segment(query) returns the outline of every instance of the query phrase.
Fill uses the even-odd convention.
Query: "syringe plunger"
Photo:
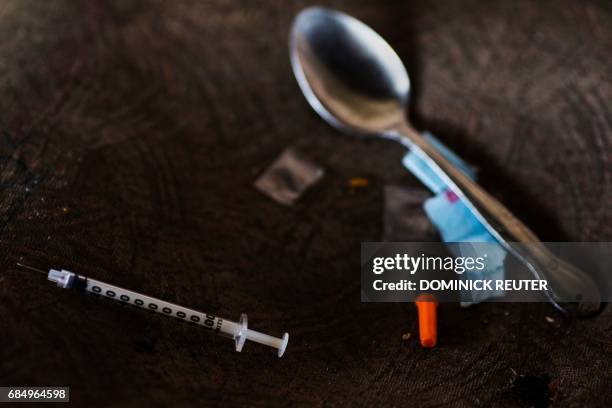
[[[248,322],[247,315],[243,313],[241,316],[239,323],[229,322],[235,324],[237,329],[234,333],[234,338],[236,342],[236,351],[240,352],[246,340],[249,340],[277,349],[279,359],[283,355],[287,346],[289,337],[288,333],[284,333],[283,337],[279,338],[272,336],[253,330],[248,329]]]

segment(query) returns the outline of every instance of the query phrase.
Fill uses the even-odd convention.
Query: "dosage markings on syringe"
[[[116,292],[110,289],[104,290],[101,286],[93,285],[92,284],[90,293],[97,295],[101,295],[108,299],[120,301],[126,304],[148,309],[152,311],[169,315],[174,314],[172,309],[168,304],[162,306],[160,311],[160,305],[154,302],[147,301],[147,302],[137,298],[133,300],[127,295],[121,294],[118,298]],[[214,330],[219,331],[223,321],[222,319],[210,314],[193,313],[188,311],[177,310],[174,315],[178,320],[201,325],[210,330]],[[188,312],[190,317],[187,320]]]

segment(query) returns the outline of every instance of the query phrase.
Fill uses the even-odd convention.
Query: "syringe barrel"
[[[224,325],[223,319],[208,313],[204,313],[169,302],[163,301],[159,299],[93,279],[88,278],[84,289],[89,293],[106,297],[120,302],[152,311],[171,317],[175,317],[179,320],[202,326],[207,329],[217,332],[221,332]]]

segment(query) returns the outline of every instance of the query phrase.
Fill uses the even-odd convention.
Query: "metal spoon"
[[[293,70],[301,89],[311,106],[331,125],[348,133],[381,137],[399,142],[420,156],[446,182],[505,249],[519,259],[537,279],[546,279],[548,283],[547,297],[560,311],[586,314],[596,311],[600,304],[600,292],[591,278],[585,273],[553,255],[526,226],[499,202],[452,164],[416,130],[407,121],[405,114],[410,94],[410,83],[408,75],[400,59],[391,47],[373,30],[361,22],[345,14],[320,7],[303,9],[294,20],[290,36],[290,55]]]

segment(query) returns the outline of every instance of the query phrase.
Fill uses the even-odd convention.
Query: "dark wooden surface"
[[[463,311],[455,304],[440,307],[440,347],[425,351],[418,346],[414,305],[359,303],[359,242],[382,237],[382,188],[389,184],[418,187],[418,182],[398,165],[403,149],[383,141],[362,142],[339,135],[314,114],[303,99],[290,70],[286,42],[291,19],[309,1],[211,1],[4,1],[0,2],[0,322],[0,385],[70,385],[73,402],[81,406],[308,405],[520,406],[553,403],[563,406],[610,406],[612,382],[612,316],[608,308],[596,320],[566,321],[548,305],[480,305]],[[409,67],[414,90],[410,116],[420,128],[430,130],[481,170],[482,184],[520,216],[544,240],[612,240],[612,13],[610,2],[524,1],[434,1],[324,2],[364,20],[386,37]],[[286,356],[279,360],[270,349],[249,343],[239,355],[226,340],[165,318],[57,290],[43,278],[14,268],[20,258],[31,264],[65,268],[232,319],[247,311],[253,328],[267,332],[292,334]],[[327,168],[326,177],[293,207],[281,207],[252,188],[253,181],[282,149],[291,144]],[[351,192],[346,181],[355,175],[371,179],[371,186]]]

